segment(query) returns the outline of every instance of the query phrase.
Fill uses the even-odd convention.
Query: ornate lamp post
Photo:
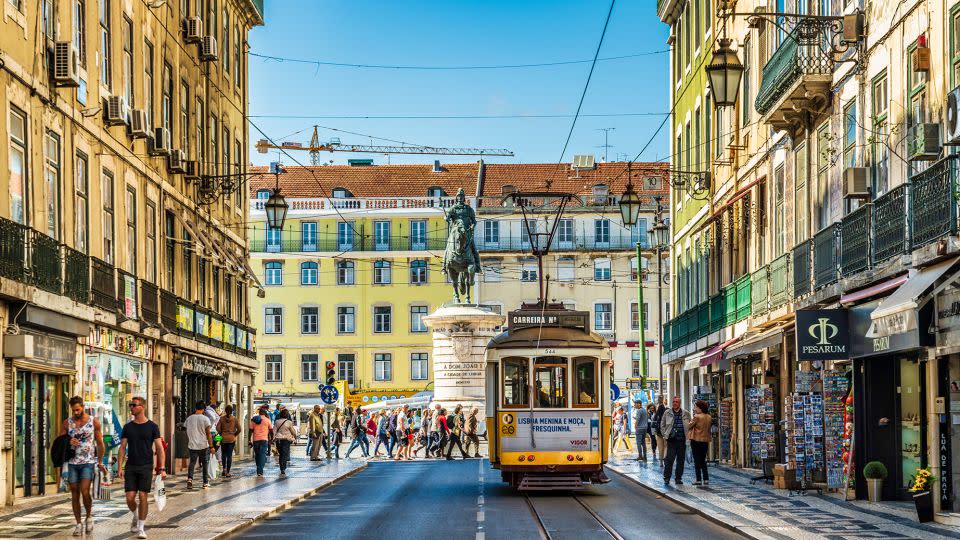
[[[281,192],[279,185],[279,173],[284,172],[280,164],[272,165],[270,167],[274,169],[275,179],[275,187],[269,198],[264,205],[267,218],[267,224],[270,229],[275,229],[282,230],[289,206]]]
[[[647,364],[645,331],[644,326],[643,308],[644,302],[641,259],[642,255],[642,241],[638,238],[636,245],[637,269],[638,326],[639,334],[640,362],[642,373],[642,386],[646,385],[646,368]],[[640,198],[634,190],[630,173],[630,164],[628,161],[628,181],[625,192],[620,198],[619,204],[624,227],[632,227],[637,223],[641,204]]]
[[[662,252],[669,244],[669,227],[663,219],[663,206],[661,196],[655,197],[656,206],[654,222],[654,226],[649,231],[651,242],[656,251],[657,265],[657,295],[658,323],[657,334],[662,353],[663,333],[662,293],[665,277],[662,272]],[[663,393],[664,381],[663,355],[661,353],[660,358],[660,368],[659,387],[658,392]]]

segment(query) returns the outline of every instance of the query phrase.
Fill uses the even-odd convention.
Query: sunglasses
[[[131,402],[127,405],[129,405],[129,408],[133,408],[143,406],[142,404],[133,402]]]

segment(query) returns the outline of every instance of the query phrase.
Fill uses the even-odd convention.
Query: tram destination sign
[[[589,313],[585,311],[553,310],[519,310],[508,313],[508,326],[510,330],[517,330],[530,327],[555,327],[579,329],[586,332],[589,325]]]

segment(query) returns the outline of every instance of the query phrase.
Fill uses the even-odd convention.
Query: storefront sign
[[[128,319],[137,319],[137,306],[136,281],[134,276],[122,275],[123,280],[121,293],[122,297],[122,311],[124,316]]]
[[[174,365],[174,375],[178,377],[182,376],[184,372],[191,372],[218,378],[225,378],[227,373],[227,365],[192,355],[183,354],[179,354],[175,360]]]
[[[849,308],[850,358],[861,357],[892,353],[916,348],[920,346],[920,337],[917,330],[883,336],[875,336],[873,328],[874,322],[871,318],[871,313],[879,306],[879,301],[868,302],[868,303]]]
[[[848,315],[846,310],[837,309],[835,310],[801,310],[796,312],[796,320],[797,360],[802,361],[844,359],[849,357],[849,338]]]
[[[93,326],[87,338],[87,346],[137,357],[144,360],[153,360],[154,346],[151,340],[117,331],[110,328],[99,326]]]
[[[34,355],[31,361],[59,369],[76,370],[76,364],[77,342],[73,339],[69,339],[51,335],[29,332],[23,332],[33,337],[33,349]]]

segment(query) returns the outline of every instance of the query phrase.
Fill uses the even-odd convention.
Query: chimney
[[[442,168],[440,160],[435,160],[434,163],[432,171],[433,172],[437,173],[438,172],[443,172],[443,168]]]

